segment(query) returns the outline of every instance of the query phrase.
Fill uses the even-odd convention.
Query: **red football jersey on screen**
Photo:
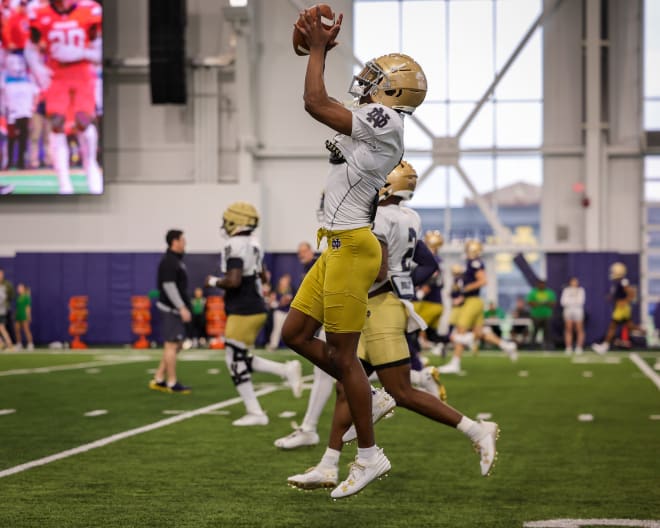
[[[102,19],[102,9],[99,3],[92,0],[80,0],[64,13],[59,13],[50,4],[36,9],[31,16],[30,25],[41,33],[41,43],[44,47],[47,58],[47,66],[53,69],[55,77],[59,70],[67,70],[67,75],[75,75],[79,73],[83,75],[89,75],[91,71],[89,61],[85,60],[71,63],[61,63],[53,59],[50,55],[51,48],[55,45],[62,44],[84,48],[88,47],[90,43],[90,35],[92,28],[96,28],[96,34],[100,35]]]
[[[20,50],[24,49],[28,38],[29,30],[29,23],[27,13],[23,10],[16,9],[11,13],[6,21],[3,25],[3,32],[7,32],[4,35],[3,42],[8,50]]]

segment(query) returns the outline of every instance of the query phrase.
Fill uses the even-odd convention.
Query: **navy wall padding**
[[[131,309],[130,298],[134,295],[146,295],[157,286],[157,269],[162,253],[18,253],[14,258],[0,258],[0,265],[5,271],[7,279],[14,283],[23,282],[31,288],[33,307],[32,330],[37,344],[45,344],[55,341],[69,341],[68,328],[68,303],[70,296],[87,294],[89,313],[88,319],[89,331],[82,339],[89,344],[131,344],[137,337],[131,333]],[[220,254],[186,254],[184,258],[188,273],[190,295],[196,287],[203,287],[206,276],[210,274],[220,274]],[[273,285],[284,272],[292,275],[294,286],[298,285],[303,274],[302,268],[295,254],[275,253],[265,255],[265,264],[271,273]],[[160,342],[158,313],[155,307],[152,311],[152,340]],[[206,290],[207,294],[220,292],[220,290]]]
[[[610,321],[613,305],[608,299],[610,283],[609,276],[609,267],[615,262],[621,262],[625,264],[628,272],[627,276],[631,284],[639,289],[639,255],[610,252],[594,253],[579,252],[575,253],[546,253],[547,271],[547,285],[556,292],[558,301],[562,290],[567,284],[569,279],[574,276],[578,278],[586,293],[585,315],[586,344],[603,339]],[[633,320],[639,321],[640,312],[639,303],[633,305]]]

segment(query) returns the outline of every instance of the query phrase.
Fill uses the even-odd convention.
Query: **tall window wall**
[[[441,229],[450,247],[460,248],[466,238],[478,238],[493,242],[493,229],[479,211],[473,194],[459,172],[464,173],[502,224],[512,231],[513,241],[529,247],[538,244],[540,193],[543,178],[540,148],[542,143],[542,29],[536,29],[485,103],[478,107],[479,102],[507,63],[542,10],[542,0],[355,0],[354,5],[354,54],[363,62],[389,51],[405,53],[415,58],[425,70],[429,89],[425,102],[406,123],[406,158],[423,178],[410,204],[422,214],[425,229]],[[453,165],[433,165],[432,137],[453,137],[463,130],[459,143],[459,170]],[[503,276],[514,272],[510,255],[499,254],[493,264]],[[524,288],[519,277],[512,281]],[[476,113],[467,126],[468,118],[476,109]],[[533,262],[541,263],[535,254]]]

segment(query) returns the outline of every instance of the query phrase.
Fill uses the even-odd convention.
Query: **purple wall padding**
[[[33,319],[32,328],[37,344],[45,344],[55,341],[69,341],[68,328],[68,301],[72,295],[87,295],[89,299],[88,334],[82,338],[88,344],[130,344],[137,338],[130,331],[131,295],[146,295],[157,286],[157,269],[162,253],[19,253],[13,258],[0,258],[0,266],[5,270],[7,278],[14,283],[23,282],[32,289]],[[219,273],[220,254],[187,254],[184,258],[187,265],[190,295],[195,287],[203,286],[206,275]],[[284,272],[292,273],[294,284],[298,284],[303,269],[294,254],[267,254],[265,260],[275,282]],[[152,339],[160,342],[158,310],[152,309]]]
[[[569,279],[574,276],[578,278],[586,293],[586,303],[585,307],[586,319],[585,325],[586,337],[586,344],[601,340],[605,334],[610,320],[613,307],[607,297],[610,285],[609,276],[609,267],[615,262],[622,262],[626,265],[628,272],[627,276],[631,284],[639,289],[639,254],[623,254],[611,252],[603,253],[551,253],[546,255],[547,263],[547,285],[556,292],[558,300]],[[639,302],[633,306],[633,319],[639,323]]]

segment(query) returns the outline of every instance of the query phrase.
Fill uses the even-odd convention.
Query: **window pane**
[[[646,100],[644,107],[644,128],[647,130],[660,130],[660,101],[654,101]]]
[[[425,131],[421,128],[411,119],[407,119],[405,123],[404,132],[404,146],[408,149],[420,149],[431,150],[432,146],[432,139],[427,135]],[[428,126],[425,121],[425,126]]]
[[[660,206],[648,206],[647,211],[647,223],[650,225],[660,225]]]
[[[437,136],[446,136],[448,133],[448,128],[447,103],[425,102],[415,110],[414,117],[418,119],[429,129]],[[404,127],[408,128],[413,119],[406,118]],[[410,148],[413,146],[406,143],[406,147]]]
[[[460,144],[461,148],[481,147],[492,147],[494,143],[493,112],[494,114],[493,103],[485,103],[479,110],[475,117],[466,130],[461,139]],[[476,104],[466,105],[468,112],[472,111]],[[465,117],[455,127],[454,132],[463,124]]]
[[[443,100],[447,99],[446,50],[446,37],[445,3],[425,0],[423,1],[408,1],[403,3],[402,24],[402,46],[401,51],[413,57],[422,67],[427,77],[428,89],[426,100]]]
[[[498,85],[495,93],[498,100],[515,99],[531,99],[540,100],[542,96],[542,37],[541,30],[537,29],[535,33],[517,57]]]
[[[645,200],[651,202],[656,202],[660,201],[660,182],[656,181],[645,181]]]
[[[652,295],[660,295],[660,279],[650,279],[648,283],[649,285],[649,293]]]
[[[660,178],[660,156],[646,156],[644,160],[645,166],[645,178]]]
[[[532,155],[528,156],[501,156],[496,159],[497,180],[498,187],[501,188],[521,183],[531,186],[525,191],[529,193],[529,199],[536,203],[540,202],[540,194],[543,181],[543,174],[542,169],[543,165],[541,156],[537,155]]]
[[[658,231],[652,231],[647,233],[647,246],[650,248],[660,248],[660,232]]]
[[[445,207],[448,201],[447,186],[447,176],[450,170],[450,167],[434,167],[431,173],[424,179],[418,183],[417,187],[412,200],[407,204],[413,207],[432,207],[434,208]],[[414,158],[407,159],[415,168],[419,176],[423,175],[424,170],[420,169],[423,164],[422,160],[418,160]],[[426,166],[430,166],[430,158]]]
[[[453,99],[476,100],[482,96],[492,80],[494,74],[492,57],[493,49],[493,29],[492,4],[490,0],[475,0],[468,2],[449,2],[449,97]]]
[[[660,33],[658,29],[660,26],[660,2],[657,0],[646,0],[644,4],[644,95],[647,97],[656,96],[660,96],[660,69],[658,66],[660,63]]]
[[[541,103],[498,103],[496,106],[496,145],[505,147],[516,146],[537,147],[541,145],[542,107]]]
[[[660,255],[656,254],[650,254],[647,258],[647,263],[648,271],[653,273],[656,272],[660,272]]]
[[[465,156],[460,159],[460,164],[467,176],[474,186],[478,194],[485,196],[488,203],[491,203],[492,198],[492,193],[495,189],[495,182],[494,177],[495,163],[492,156]],[[475,205],[474,197],[470,194],[466,199],[465,205]],[[460,174],[456,176],[460,179]]]
[[[531,25],[536,19],[541,12],[541,1],[537,0],[499,0],[496,4],[496,68],[499,71],[515,49]]]
[[[363,62],[367,61],[390,51],[397,51],[401,48],[400,35],[400,7],[398,2],[386,1],[370,1],[368,2],[354,2],[354,24],[353,28],[354,50],[355,55]]]

